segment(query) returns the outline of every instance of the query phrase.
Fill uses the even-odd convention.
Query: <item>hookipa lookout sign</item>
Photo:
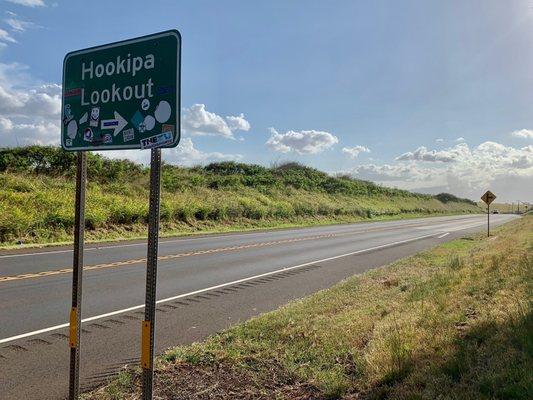
[[[77,152],[77,159],[72,286],[72,298],[69,323],[69,345],[70,353],[69,376],[69,400],[78,400],[80,392],[80,348],[82,325],[82,294],[86,188],[87,184],[87,152],[97,150],[150,149],[150,188],[148,222],[148,236],[144,317],[141,326],[142,400],[153,399],[157,270],[160,210],[161,158],[162,148],[176,146],[180,138],[180,85],[181,37],[178,31],[172,30],[143,37],[72,52],[65,56],[63,67],[62,117],[61,142],[64,150]]]
[[[126,149],[145,149],[159,147],[173,147],[178,144],[180,136],[179,116],[180,108],[180,60],[181,38],[177,31],[168,31],[161,33],[73,52],[66,55],[63,68],[62,147],[68,151]]]

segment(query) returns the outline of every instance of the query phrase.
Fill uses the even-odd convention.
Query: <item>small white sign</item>
[[[134,129],[132,128],[130,128],[123,131],[123,141],[126,142],[133,140],[135,135],[134,134]]]

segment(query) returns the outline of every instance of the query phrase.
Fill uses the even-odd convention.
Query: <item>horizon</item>
[[[116,3],[93,1],[90,6],[45,0],[0,0],[0,148],[35,144],[59,146],[61,115],[61,65],[67,52],[175,28],[179,30],[183,38],[182,69],[182,139],[177,148],[163,151],[164,162],[185,166],[228,160],[263,165],[293,161],[331,174],[351,174],[354,178],[420,193],[435,194],[445,192],[477,201],[488,188],[503,202],[530,201],[533,197],[533,80],[530,73],[533,60],[529,38],[533,33],[533,12],[530,1],[429,4],[418,0],[400,4],[337,2],[335,8],[318,1],[285,3],[280,0],[254,6],[242,1],[228,1],[223,6],[214,1],[172,3],[153,1],[148,9],[143,1],[128,1],[128,10]],[[150,156],[147,151],[105,151],[104,157],[125,158],[147,165]]]

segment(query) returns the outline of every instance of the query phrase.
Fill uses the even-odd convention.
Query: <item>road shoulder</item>
[[[481,235],[458,239],[382,268],[349,279],[333,287],[231,328],[200,343],[172,349],[158,360],[156,392],[163,398],[172,398],[187,393],[190,399],[204,398],[190,393],[230,395],[234,398],[325,398],[333,396],[349,398],[375,398],[436,397],[444,386],[449,388],[446,398],[469,397],[526,398],[531,391],[531,380],[527,372],[532,370],[531,343],[527,338],[532,326],[531,304],[528,300],[532,276],[533,217],[528,216],[497,229],[494,237],[487,239]],[[107,386],[85,395],[87,399],[129,398],[139,391],[138,370],[125,370]]]

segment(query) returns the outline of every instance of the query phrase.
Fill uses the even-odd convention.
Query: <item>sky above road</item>
[[[174,28],[182,33],[182,139],[178,148],[164,151],[164,160],[173,164],[196,165],[225,159],[267,165],[293,160],[332,173],[344,173],[390,186],[431,193],[444,191],[476,199],[489,188],[503,201],[533,200],[533,0],[426,1],[316,1],[310,0],[230,1],[144,1],[0,0],[0,148],[35,143],[59,145],[62,61],[66,52]],[[147,162],[149,151],[132,150],[105,154]]]

